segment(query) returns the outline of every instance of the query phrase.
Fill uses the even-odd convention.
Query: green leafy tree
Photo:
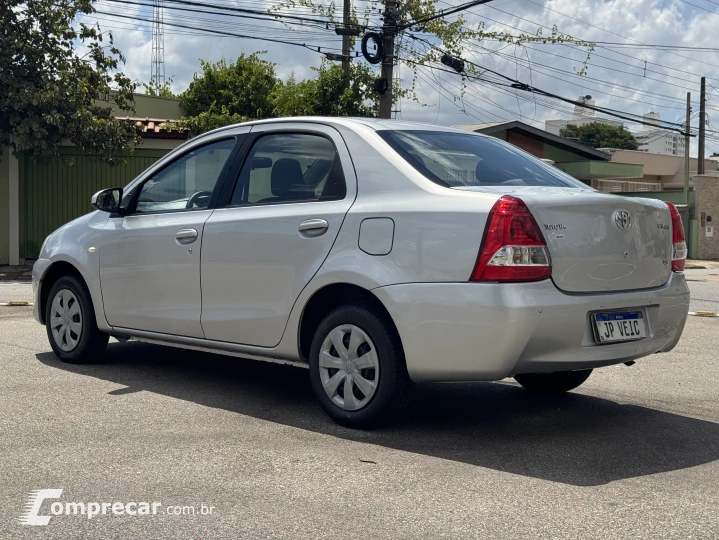
[[[597,122],[593,122],[581,126],[569,125],[564,128],[560,129],[560,136],[565,138],[576,139],[583,144],[595,148],[610,148],[634,150],[638,150],[638,144],[634,136],[622,126],[615,126]]]
[[[190,118],[205,113],[209,115],[237,115],[249,118],[264,118],[272,116],[273,106],[270,97],[278,82],[273,64],[260,58],[257,52],[249,55],[241,54],[235,62],[227,63],[225,59],[214,63],[201,60],[202,72],[195,75],[187,90],[180,95],[181,104]]]
[[[287,81],[276,86],[272,96],[273,110],[273,114],[278,117],[289,116],[303,116],[315,114],[314,102],[316,91],[316,81],[312,80],[301,81],[297,81],[293,73]]]
[[[177,97],[172,91],[171,86],[173,81],[173,77],[171,77],[161,85],[153,76],[148,83],[142,82],[143,91],[145,95],[167,98],[173,98]]]
[[[357,116],[362,117],[375,116],[378,108],[378,94],[369,91],[375,78],[372,72],[365,64],[352,64],[350,82],[348,86],[341,65],[324,62],[319,68],[312,68],[318,73],[316,78],[298,82],[293,75],[285,82],[278,85],[273,94],[272,99],[274,106],[273,112],[277,116],[321,115],[328,116]]]
[[[111,33],[101,33],[99,26],[89,27],[82,23],[72,25],[78,16],[94,12],[91,0],[3,0],[0,4],[0,81],[0,145],[8,145],[16,154],[23,151],[34,157],[50,157],[59,155],[58,147],[62,141],[68,139],[80,149],[110,159],[120,153],[130,151],[139,140],[136,127],[129,121],[113,118],[113,108],[122,111],[134,111],[133,93],[135,86],[130,79],[117,70],[124,57],[114,45]],[[77,51],[79,45],[84,45],[87,51]]]
[[[203,112],[197,115],[184,117],[179,120],[167,122],[165,125],[167,129],[175,129],[179,128],[188,129],[192,135],[198,135],[208,131],[222,127],[247,121],[248,118],[235,113],[229,113],[226,107],[222,107],[219,112]]]

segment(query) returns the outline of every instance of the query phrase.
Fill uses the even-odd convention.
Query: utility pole
[[[685,146],[684,167],[684,201],[688,206],[689,202],[688,194],[689,188],[689,179],[690,157],[689,153],[690,145],[690,139],[689,135],[690,131],[691,103],[691,94],[689,91],[687,95],[686,116],[686,120],[684,142]]]
[[[350,40],[353,38],[349,35],[343,35],[342,40],[342,57],[343,55],[342,65],[345,82],[345,86],[348,87],[350,82]],[[348,29],[350,25],[351,5],[351,0],[344,0],[343,19],[343,24],[345,29]]]
[[[704,164],[705,148],[705,132],[706,116],[705,112],[706,92],[706,86],[705,77],[701,77],[700,105],[699,129],[698,144],[698,159],[697,174],[704,174],[705,170]]]
[[[385,80],[387,84],[386,91],[380,96],[379,111],[379,118],[390,119],[392,112],[394,82],[393,71],[395,56],[395,37],[398,13],[398,7],[397,0],[386,0],[386,8],[384,14],[383,39],[384,57],[382,61],[381,78]]]

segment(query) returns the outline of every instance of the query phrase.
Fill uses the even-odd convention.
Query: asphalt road
[[[633,365],[598,369],[581,389],[560,398],[533,399],[512,382],[420,385],[403,417],[388,428],[368,433],[344,429],[329,421],[312,398],[306,370],[142,344],[111,342],[103,364],[86,366],[63,365],[51,354],[44,330],[32,320],[30,308],[0,306],[0,538],[166,538],[170,539],[239,538],[553,538],[719,539],[719,319],[691,317],[679,346],[671,353],[653,356]],[[72,508],[71,502],[96,503],[158,503],[156,515],[113,515],[109,504],[105,516],[52,515]],[[689,271],[694,309],[719,309],[719,271]],[[45,527],[18,524],[32,491],[62,488],[59,498],[44,500],[37,515],[52,516]],[[28,284],[0,284],[0,301],[30,298]],[[196,514],[172,515],[166,512],[193,506]]]

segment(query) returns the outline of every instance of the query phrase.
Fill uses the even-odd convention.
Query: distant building
[[[623,178],[612,177],[597,179],[592,182],[592,187],[604,192],[620,192],[661,191],[682,190],[684,181],[684,157],[676,155],[617,149],[602,148],[601,151],[611,155],[611,161],[624,164],[632,163],[643,166],[642,175],[630,176]],[[705,161],[706,176],[719,176],[719,162],[707,157]],[[698,162],[697,158],[690,158],[690,177],[696,176]],[[690,188],[692,183],[690,179]]]
[[[581,126],[592,123],[600,123],[617,127],[623,126],[622,122],[603,118],[597,117],[594,110],[583,107],[579,105],[575,105],[571,120],[561,119],[551,119],[545,121],[545,131],[558,136],[560,135],[560,130],[570,125]],[[595,101],[589,96],[580,96],[577,101],[587,105],[594,105]]]
[[[672,155],[684,157],[685,153],[684,137],[677,132],[669,131],[644,124],[642,132],[634,135],[639,145],[638,151],[641,151],[655,154]],[[661,122],[659,113],[654,112],[650,112],[642,116],[646,122],[657,124]]]
[[[631,163],[627,164],[611,161],[611,154],[589,147],[571,139],[567,139],[518,121],[508,121],[486,124],[476,124],[453,126],[457,128],[492,136],[508,142],[549,163],[587,184],[591,184],[596,179],[627,178],[641,178],[643,174],[643,166]]]

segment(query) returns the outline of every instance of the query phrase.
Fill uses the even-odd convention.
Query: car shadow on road
[[[334,424],[323,412],[313,397],[306,369],[167,347],[133,342],[109,345],[103,362],[95,365],[71,365],[62,363],[51,353],[41,353],[36,356],[44,365],[121,384],[125,387],[109,393],[117,395],[146,391],[316,432],[536,478],[581,486],[601,485],[612,481],[696,466],[719,459],[719,424],[633,405],[622,405],[609,400],[573,393],[555,398],[535,398],[513,385],[493,383],[417,385],[411,402],[398,419],[388,427],[372,431],[354,431]]]

